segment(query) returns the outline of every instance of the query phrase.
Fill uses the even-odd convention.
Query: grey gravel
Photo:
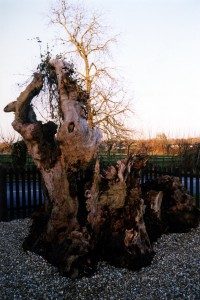
[[[163,235],[154,245],[155,255],[151,265],[136,272],[113,267],[104,262],[99,263],[97,272],[92,277],[75,280],[59,276],[56,268],[52,266],[41,257],[29,252],[25,253],[22,248],[22,243],[28,232],[31,221],[30,219],[22,219],[9,222],[0,222],[0,300],[9,299],[46,299],[78,299],[82,300],[99,299],[117,300],[124,299],[128,300],[132,299],[136,300],[155,299],[153,300],[166,299],[186,299],[191,300],[196,299],[200,300],[200,227],[193,229],[188,233],[174,234]]]

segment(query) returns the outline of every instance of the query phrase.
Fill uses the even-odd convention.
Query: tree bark
[[[145,218],[145,222],[147,226],[149,236],[152,241],[156,240],[163,232],[185,232],[192,228],[196,227],[199,222],[200,214],[199,209],[195,207],[193,203],[194,199],[192,197],[185,189],[182,185],[179,178],[172,176],[166,175],[153,180],[147,181],[142,187],[142,193],[146,206]]]
[[[174,230],[174,215],[180,224],[187,224],[187,228],[197,226],[199,218],[199,211],[192,206],[189,196],[183,198],[181,188],[174,190],[174,186],[179,186],[178,182],[168,180],[157,183],[156,188],[151,183],[151,189],[146,185],[142,191],[140,187],[141,171],[148,159],[145,155],[129,155],[126,159],[119,161],[113,166],[103,170],[96,155],[101,138],[101,134],[96,127],[91,128],[88,124],[83,112],[78,96],[77,83],[69,77],[69,65],[60,60],[52,60],[51,65],[55,71],[59,96],[59,103],[63,118],[63,122],[59,128],[51,121],[44,124],[37,120],[31,105],[32,99],[39,93],[43,86],[43,75],[35,73],[32,81],[14,102],[7,105],[3,111],[15,113],[15,119],[12,124],[14,129],[20,133],[35,163],[41,172],[44,182],[45,205],[43,211],[34,215],[30,233],[23,243],[23,249],[33,251],[45,257],[48,261],[57,266],[61,274],[74,278],[80,276],[90,274],[94,269],[99,259],[104,259],[117,266],[135,269],[150,263],[153,255],[152,241],[156,239],[160,234],[169,228]],[[165,186],[169,186],[169,181],[173,190],[170,200]],[[181,218],[184,210],[186,218]],[[188,221],[188,213],[193,220]],[[173,205],[170,204],[173,198]]]

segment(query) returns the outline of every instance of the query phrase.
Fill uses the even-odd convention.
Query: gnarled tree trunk
[[[56,124],[51,121],[44,124],[37,120],[31,105],[31,100],[41,91],[43,84],[43,74],[35,73],[32,81],[20,95],[17,100],[7,105],[4,110],[15,113],[15,119],[12,124],[15,130],[20,133],[35,163],[41,172],[44,182],[45,207],[41,213],[35,214],[28,238],[23,242],[24,249],[33,251],[43,256],[50,262],[58,267],[61,273],[74,278],[91,272],[99,259],[104,259],[117,266],[133,268],[138,268],[149,263],[153,255],[152,240],[166,229],[168,225],[166,216],[174,213],[183,201],[186,209],[193,207],[190,201],[185,199],[176,202],[171,210],[166,197],[163,203],[164,190],[160,188],[150,191],[144,188],[144,198],[140,188],[141,170],[147,161],[147,157],[143,155],[132,155],[105,170],[101,170],[101,165],[96,155],[101,138],[101,134],[96,127],[92,128],[88,126],[87,120],[78,95],[76,82],[70,79],[67,64],[60,60],[52,60],[51,65],[55,73],[59,95],[59,104],[63,119],[61,126],[58,129]],[[199,213],[193,208],[192,216],[196,220],[187,227],[197,226]]]

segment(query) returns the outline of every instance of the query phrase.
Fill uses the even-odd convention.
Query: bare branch
[[[63,54],[70,55],[72,57],[75,67],[78,61],[79,67],[76,71],[77,73],[83,81],[83,86],[85,89],[88,96],[86,107],[88,112],[88,121],[91,127],[96,124],[101,125],[102,128],[107,125],[106,121],[115,118],[121,118],[120,122],[109,121],[109,126],[115,126],[114,132],[120,130],[120,127],[124,127],[121,116],[123,116],[129,109],[129,101],[126,100],[126,96],[121,87],[120,92],[115,88],[121,84],[114,74],[116,70],[115,68],[111,68],[106,64],[106,60],[108,57],[110,46],[117,41],[118,35],[108,36],[107,33],[110,32],[104,24],[101,13],[90,11],[81,4],[67,0],[58,0],[58,7],[52,9],[50,19],[52,24],[59,26],[63,31],[63,36],[61,33],[60,41],[66,45]]]

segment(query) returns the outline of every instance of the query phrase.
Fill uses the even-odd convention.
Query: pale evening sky
[[[84,1],[85,2],[104,10],[107,14],[105,23],[111,25],[114,33],[122,33],[114,55],[115,66],[120,66],[122,74],[129,83],[129,89],[133,95],[133,103],[135,114],[132,118],[132,127],[142,132],[147,137],[163,132],[169,137],[182,137],[195,136],[200,137],[200,0],[90,0]],[[3,109],[5,105],[16,99],[20,92],[17,83],[25,81],[30,75],[39,62],[39,48],[37,42],[33,38],[40,37],[44,45],[53,43],[55,28],[47,26],[47,15],[50,5],[55,1],[43,0],[0,0],[0,34],[1,40],[0,55],[1,75],[0,98],[0,127],[6,134],[12,130],[10,123],[13,119],[13,115],[4,113]]]

